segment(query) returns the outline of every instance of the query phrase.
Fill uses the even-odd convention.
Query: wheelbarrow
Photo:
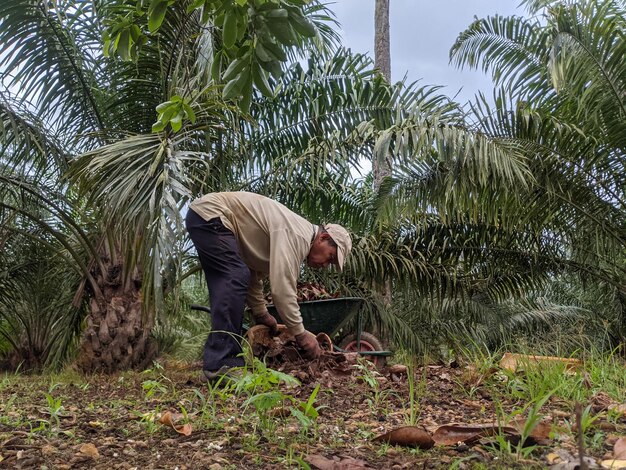
[[[361,309],[364,299],[353,297],[342,297],[338,298],[326,299],[299,302],[300,311],[305,328],[314,334],[325,333],[332,338],[339,338],[334,350],[342,352],[356,352],[365,356],[377,366],[383,366],[387,356],[393,355],[391,351],[385,351],[382,343],[376,336],[368,332],[363,331],[363,323]],[[345,327],[356,316],[356,332],[345,335]],[[280,324],[282,322],[275,306],[271,304],[267,306],[269,313],[273,315]]]
[[[299,302],[299,305],[304,327],[313,334],[326,333],[332,338],[340,338],[333,346],[336,351],[343,352],[357,352],[366,357],[377,366],[383,366],[388,356],[392,355],[391,351],[385,351],[382,343],[376,336],[368,332],[363,331],[363,325],[361,309],[364,299],[353,297],[342,297],[338,298]],[[343,330],[356,314],[357,320],[356,332],[347,334]],[[282,321],[275,306],[271,304],[267,306],[269,313],[275,317],[280,324]],[[193,304],[190,309],[204,311],[210,314],[210,309],[205,306]],[[244,332],[249,327],[244,324]]]

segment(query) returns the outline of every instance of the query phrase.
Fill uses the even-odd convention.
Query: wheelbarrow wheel
[[[340,349],[346,352],[374,352],[385,351],[381,341],[377,337],[370,333],[366,332],[362,332],[360,336],[360,347],[357,346],[357,334],[351,334],[342,339],[339,344]],[[370,355],[364,355],[367,359],[373,363],[378,367],[383,367],[386,361],[386,357],[381,355],[380,356],[376,355],[368,356]]]

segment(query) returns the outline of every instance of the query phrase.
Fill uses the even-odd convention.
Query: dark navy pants
[[[244,359],[239,356],[242,351],[240,340],[245,302],[250,279],[250,270],[241,258],[237,241],[233,233],[225,227],[218,217],[207,221],[190,209],[186,217],[186,227],[198,254],[205,275],[210,297],[212,328],[204,347],[203,360],[203,370],[216,371],[222,366],[235,367],[244,365]]]

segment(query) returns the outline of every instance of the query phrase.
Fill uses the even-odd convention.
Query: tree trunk
[[[375,66],[387,81],[391,83],[390,33],[389,16],[389,0],[376,0],[375,5]],[[382,162],[377,158],[373,159],[372,164],[374,184],[374,189],[378,189],[385,177],[391,176],[392,165],[390,156],[387,156]],[[386,304],[390,305],[392,297],[390,280],[386,280],[382,285],[378,285],[377,289],[383,297]]]
[[[391,80],[390,38],[389,13],[389,0],[376,0],[375,7],[375,66],[389,83]]]
[[[375,7],[375,66],[387,81],[391,82],[390,36],[389,15],[389,0],[376,0]],[[389,157],[382,161],[377,158],[373,159],[372,165],[374,180],[374,188],[378,189],[384,178],[391,175],[391,165]]]
[[[89,302],[90,311],[81,338],[80,350],[76,363],[79,369],[88,372],[111,372],[136,368],[141,369],[147,367],[156,356],[157,351],[156,344],[149,334],[154,324],[154,314],[144,314],[142,307],[141,286],[141,276],[136,272],[128,282],[122,282],[122,267],[103,258],[108,269],[105,277],[98,272],[94,274],[103,295],[99,298],[92,297]]]

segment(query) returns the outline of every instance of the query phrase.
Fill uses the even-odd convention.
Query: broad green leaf
[[[309,20],[302,16],[298,15],[289,15],[290,24],[294,29],[294,30],[303,36],[308,37],[315,37],[317,33],[315,27]]]
[[[121,31],[119,35],[119,39],[117,47],[117,51],[120,56],[123,60],[130,60],[130,48],[131,42],[130,33],[128,29],[124,29],[126,30]]]
[[[241,95],[242,97],[239,103],[240,110],[244,113],[248,113],[250,108],[253,91],[253,83],[252,74],[250,70],[248,70],[246,76],[246,80],[242,87]]]
[[[225,12],[223,27],[223,41],[225,48],[230,49],[234,45],[237,38],[237,13],[232,9]]]
[[[186,103],[183,103],[183,108],[185,112],[186,116],[190,121],[193,125],[196,121],[196,117],[195,113],[190,105]]]
[[[269,97],[274,95],[267,80],[266,71],[262,69],[259,63],[255,62],[252,67],[252,72],[253,80],[255,85],[263,95],[267,96]]]
[[[271,74],[275,79],[279,79],[281,77],[282,73],[281,65],[278,61],[274,60],[275,61],[267,62],[260,62],[261,67],[267,71],[271,73]]]
[[[268,27],[272,33],[278,40],[278,41],[284,45],[290,46],[297,43],[297,36],[288,21],[288,20],[280,18],[276,18],[268,20]]]
[[[180,130],[182,126],[183,113],[184,112],[180,111],[170,120],[170,124],[174,132],[178,132]]]
[[[260,40],[256,44],[255,49],[255,53],[257,58],[262,62],[268,62],[272,60],[276,60],[277,58],[272,54],[268,51],[267,51]]]
[[[167,10],[168,4],[167,0],[153,0],[149,8],[148,13],[148,25],[149,31],[153,33],[157,31],[161,25],[164,19]]]
[[[195,10],[201,7],[205,4],[205,0],[194,0],[194,2],[188,5],[187,9],[186,10],[187,13],[190,13]]]
[[[227,82],[234,78],[237,75],[249,64],[249,58],[244,57],[237,59],[230,63],[223,76],[223,80]]]
[[[259,41],[257,44],[257,49],[260,44],[264,48],[266,52],[270,54],[274,58],[282,62],[287,61],[287,56],[282,47],[279,45],[271,41],[262,41],[264,42]]]
[[[287,10],[281,8],[277,8],[269,11],[265,14],[266,17],[271,19],[278,18],[287,18],[289,15]]]
[[[131,37],[134,42],[137,42],[142,35],[141,30],[136,24],[132,24],[130,27],[130,31]]]
[[[158,121],[152,125],[152,131],[153,133],[158,132],[160,132],[164,130],[166,125],[164,122],[159,120],[160,121]]]
[[[249,75],[249,71],[244,70],[234,78],[227,83],[224,88],[223,93],[223,99],[228,100],[241,96],[242,89],[247,80],[247,75]]]
[[[156,111],[159,113],[163,113],[168,107],[174,104],[173,101],[169,100],[171,101],[167,101],[160,104],[156,107]]]
[[[211,65],[211,76],[214,81],[218,81],[220,77],[221,65],[222,58],[223,56],[223,52],[221,51],[217,51],[213,57],[213,61]]]

